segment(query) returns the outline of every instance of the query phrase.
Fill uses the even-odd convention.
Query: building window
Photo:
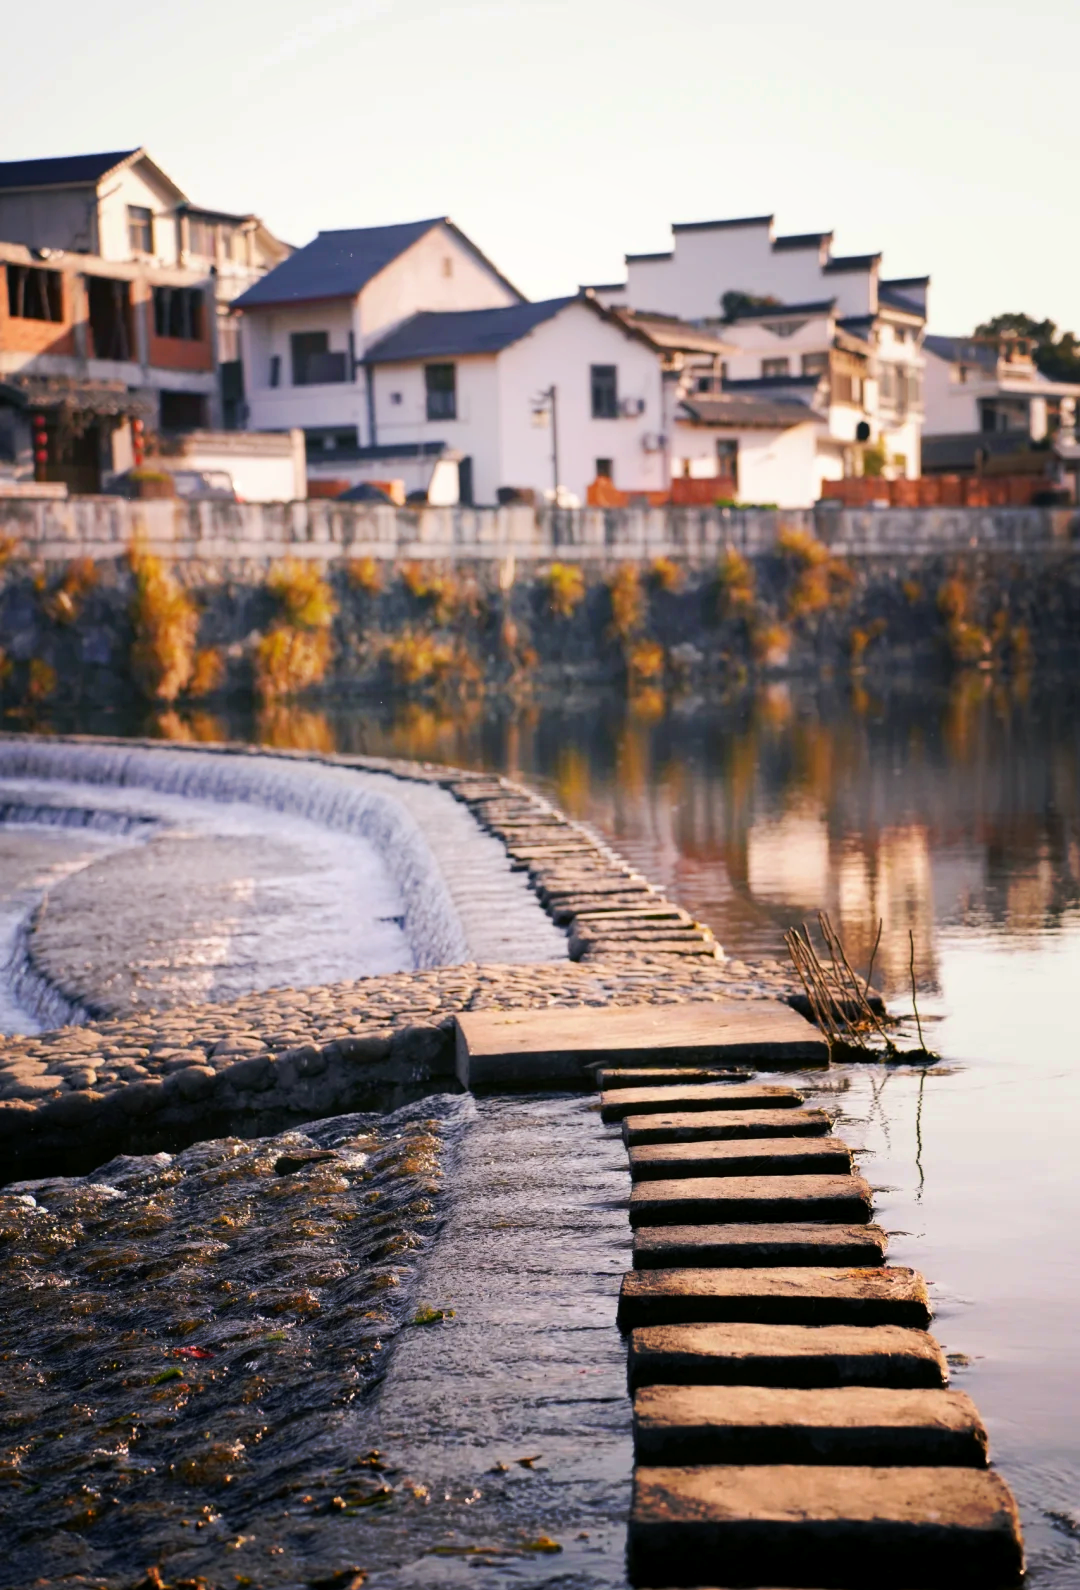
[[[613,480],[613,460],[610,458],[597,458],[595,461],[595,478]]]
[[[281,356],[275,354],[270,357],[269,366],[268,385],[272,388],[280,387],[281,366]]]
[[[738,458],[739,444],[737,439],[729,439],[719,438],[716,443],[717,457],[717,475],[732,484],[732,495],[736,495],[738,488]]]
[[[93,358],[126,362],[135,357],[130,282],[99,276],[86,276],[85,281]]]
[[[60,323],[63,319],[61,272],[34,267],[7,264],[8,313],[13,317]]]
[[[883,362],[879,369],[879,397],[882,404],[891,407],[896,406],[898,393],[897,371],[895,366]]]
[[[180,391],[163,391],[160,395],[160,425],[163,430],[185,430],[205,428],[207,416],[207,399],[203,394]]]
[[[128,205],[127,212],[129,247],[132,253],[153,254],[153,216],[150,208]]]
[[[338,383],[347,381],[345,351],[330,352],[328,332],[322,331],[290,334],[290,341],[292,372],[292,382],[294,386]]]
[[[762,378],[775,378],[788,376],[790,372],[790,362],[787,357],[763,359],[761,367]]]
[[[389,398],[391,405],[396,406],[400,406],[403,401],[403,394],[399,391],[394,391],[390,393]]]
[[[801,361],[801,371],[804,376],[818,376],[828,372],[829,366],[829,356],[827,352],[817,352],[803,355]]]
[[[617,367],[612,365],[592,365],[590,372],[591,402],[591,414],[594,419],[609,419],[618,417]]]
[[[453,363],[425,364],[426,416],[429,421],[452,420],[457,419],[456,396],[456,367]]]
[[[200,341],[204,334],[204,301],[202,289],[198,288],[158,286],[153,288],[154,329],[156,337]]]
[[[449,256],[445,256],[442,261],[442,274],[444,278],[451,278],[453,275],[453,259]]]
[[[188,232],[189,252],[204,258],[213,259],[215,255],[215,231],[213,225],[204,220],[190,218],[188,224]]]

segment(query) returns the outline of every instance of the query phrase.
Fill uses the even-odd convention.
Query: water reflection
[[[899,682],[879,696],[851,683],[815,689],[784,683],[714,701],[665,700],[653,689],[626,698],[583,696],[516,704],[472,700],[443,707],[417,702],[279,706],[255,715],[242,709],[186,714],[172,709],[130,730],[197,742],[235,736],[272,747],[395,756],[510,772],[549,790],[566,810],[596,826],[651,877],[713,926],[721,940],[741,955],[782,954],[782,931],[794,920],[824,907],[838,924],[858,966],[866,966],[880,919],[884,923],[876,973],[889,991],[909,986],[909,932],[913,934],[920,987],[941,987],[936,931],[945,924],[985,925],[1025,938],[1058,924],[1080,896],[1077,694],[1071,682],[998,681],[975,671],[947,683]]]

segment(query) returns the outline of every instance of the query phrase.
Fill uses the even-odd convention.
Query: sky
[[[308,0],[202,0],[135,7],[127,0],[52,0],[46,14],[27,4],[6,15],[0,65],[0,160],[144,146],[196,204],[259,214],[277,235],[301,245],[319,230],[449,215],[529,298],[543,298],[623,277],[623,254],[669,248],[671,222],[774,213],[780,233],[834,229],[836,253],[883,252],[886,276],[931,275],[930,329],[961,334],[997,311],[1022,310],[1080,331],[1079,76],[1080,7],[1075,0],[1029,0],[1022,12],[993,0],[909,0],[906,5],[705,0],[622,0],[519,0],[515,5],[424,0]]]

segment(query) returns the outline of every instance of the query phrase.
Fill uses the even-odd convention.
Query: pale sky
[[[200,0],[135,7],[130,0],[55,0],[6,13],[0,55],[1,159],[145,146],[196,204],[258,213],[277,234],[300,245],[320,230],[449,214],[530,298],[557,296],[584,282],[622,279],[622,254],[670,247],[668,223],[774,212],[781,233],[833,229],[837,253],[883,251],[886,275],[931,274],[931,328],[960,334],[994,312],[1020,309],[1080,331],[1080,94],[1080,5],[1073,1],[908,0],[908,4],[704,1],[520,0],[516,5],[424,0],[316,0],[304,11],[286,0]]]

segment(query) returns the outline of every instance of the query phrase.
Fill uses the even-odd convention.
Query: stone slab
[[[699,1142],[650,1143],[631,1147],[628,1152],[631,1176],[634,1181],[665,1180],[680,1177],[688,1178],[766,1175],[775,1176],[830,1174],[849,1175],[852,1168],[851,1149],[836,1137],[757,1138]]]
[[[458,1077],[465,1087],[543,1086],[555,1083],[583,1084],[587,1064],[605,1060],[617,1064],[659,1054],[671,1062],[710,1063],[748,1060],[771,1066],[827,1064],[828,1049],[816,1028],[778,1000],[727,1000],[679,1005],[465,1012],[457,1016]]]
[[[638,1270],[679,1267],[736,1267],[845,1265],[866,1268],[883,1264],[887,1243],[886,1233],[876,1225],[784,1224],[729,1224],[725,1225],[641,1226],[633,1234],[633,1264]]]
[[[623,1331],[639,1326],[719,1321],[749,1321],[779,1324],[828,1325],[900,1325],[923,1329],[929,1324],[931,1313],[925,1282],[919,1273],[907,1267],[876,1267],[866,1268],[796,1266],[763,1268],[685,1268],[634,1270],[623,1276],[617,1322]]]
[[[776,1223],[822,1221],[838,1224],[869,1222],[873,1199],[868,1184],[859,1176],[794,1176],[692,1177],[634,1183],[629,1212],[631,1225],[706,1224],[724,1221]]]
[[[988,1435],[972,1400],[963,1393],[945,1390],[904,1390],[874,1387],[800,1389],[751,1386],[647,1386],[634,1397],[634,1438],[636,1462],[652,1464],[732,1464],[937,1465],[986,1468],[988,1459]]]
[[[658,1064],[653,1066],[643,1065],[638,1067],[608,1068],[598,1067],[595,1072],[598,1087],[603,1091],[628,1088],[691,1084],[715,1084],[723,1082],[743,1082],[752,1079],[753,1071],[749,1066],[730,1070],[720,1067],[667,1066]]]
[[[708,1584],[857,1586],[864,1590],[1005,1590],[1022,1582],[1023,1553],[1017,1509],[1006,1484],[995,1472],[959,1468],[760,1465],[640,1468],[636,1472],[628,1542],[629,1576],[634,1586],[698,1586]]]
[[[691,1112],[676,1112],[624,1117],[622,1127],[623,1141],[630,1147],[652,1144],[686,1143],[690,1144],[733,1139],[817,1136],[829,1133],[832,1123],[828,1115],[818,1109],[804,1110],[791,1109],[782,1111],[766,1110]],[[620,1076],[620,1073],[606,1072],[605,1077]],[[629,1073],[635,1077],[645,1073]]]
[[[924,1331],[900,1326],[812,1326],[733,1322],[638,1327],[629,1337],[628,1374],[631,1391],[648,1384],[745,1384],[812,1388],[851,1385],[885,1386],[902,1389],[941,1388],[947,1383],[946,1363],[937,1342]]]
[[[618,1122],[630,1115],[680,1113],[748,1109],[795,1109],[804,1102],[803,1095],[790,1087],[755,1082],[751,1084],[686,1084],[605,1090],[601,1098],[601,1119],[606,1122]]]

